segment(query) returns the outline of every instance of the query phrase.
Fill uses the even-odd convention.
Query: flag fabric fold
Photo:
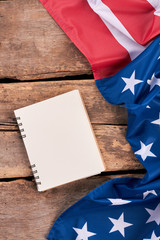
[[[155,37],[160,33],[159,0],[113,0],[115,1],[107,0],[44,0],[40,0],[46,9],[80,50],[87,58],[91,65],[95,79],[105,78],[113,75],[125,66],[142,52]]]
[[[111,180],[105,183],[88,194],[64,212],[57,220],[53,226],[48,236],[48,240],[121,240],[125,239],[130,240],[160,240],[160,35],[160,0],[74,0],[40,0],[45,7],[75,44],[87,58],[91,64],[97,87],[103,96],[109,103],[119,105],[127,108],[128,114],[128,118],[127,139],[131,146],[133,151],[146,170],[146,173],[143,179],[125,177]]]
[[[102,185],[91,192],[66,211],[60,216],[52,228],[48,236],[48,240],[58,240],[62,239],[69,240],[106,240],[104,239],[115,240],[120,239],[139,240],[150,239],[159,240],[160,236],[160,218],[159,214],[160,210],[160,191],[159,187],[160,181],[156,180],[154,183],[150,183],[143,185],[139,179],[127,178],[121,178],[117,179],[114,179]],[[150,238],[154,232],[156,238]]]
[[[127,139],[131,146],[139,161],[143,164],[147,171],[147,178],[144,179],[148,182],[160,176],[160,105],[160,36],[158,36],[146,50],[133,61],[120,71],[112,77],[96,80],[96,84],[99,90],[103,96],[109,103],[123,106],[127,108],[128,114],[128,118]],[[149,162],[148,157],[150,160]]]

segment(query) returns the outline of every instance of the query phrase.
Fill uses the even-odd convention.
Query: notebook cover
[[[69,182],[91,176],[97,174],[105,170],[103,162],[88,116],[80,94],[78,90],[74,90],[43,101],[18,109],[14,111],[24,143],[33,172],[37,185],[38,191],[43,191]]]

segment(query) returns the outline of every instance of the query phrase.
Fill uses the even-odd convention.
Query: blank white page
[[[63,94],[23,108],[14,111],[18,124],[22,123],[22,126],[19,126],[20,130],[24,129],[24,132],[20,133],[27,136],[23,139],[31,166],[35,164],[32,170],[37,172],[34,173],[35,178],[40,177],[35,181],[42,183],[37,185],[38,191],[42,191],[76,180],[100,173],[100,172],[105,170],[104,166],[98,146],[85,108],[78,90],[74,90]]]

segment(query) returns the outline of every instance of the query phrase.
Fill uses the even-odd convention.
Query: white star
[[[151,122],[151,123],[155,124],[160,125],[160,112],[159,114],[159,119],[156,120]]]
[[[154,232],[154,230],[150,239],[142,239],[145,240],[159,240],[159,237],[156,236]]]
[[[96,235],[96,233],[94,233],[87,231],[87,221],[82,228],[83,229],[75,228],[73,226],[73,228],[76,232],[78,235],[76,239],[77,240],[88,240],[88,236],[89,237]]]
[[[143,199],[145,199],[149,194],[153,194],[157,196],[157,192],[156,194],[155,190],[150,190],[143,193]]]
[[[147,209],[146,207],[147,212],[151,215],[150,216],[146,223],[148,223],[154,221],[157,223],[158,226],[160,223],[160,202],[157,207],[156,206],[155,210]]]
[[[156,78],[154,74],[153,73],[151,80],[147,80],[147,82],[150,86],[150,92],[156,85],[159,86],[160,86],[160,78]]]
[[[113,204],[111,205],[122,205],[130,203],[132,201],[125,200],[118,198],[114,199],[110,198],[107,199]]]
[[[136,153],[134,154],[141,155],[141,157],[143,160],[144,162],[148,156],[152,157],[156,157],[157,156],[153,154],[150,150],[153,144],[153,143],[146,145],[142,142],[140,140],[141,147],[138,151],[134,152]]]
[[[129,89],[133,94],[134,96],[134,86],[144,81],[136,79],[135,78],[135,71],[134,71],[131,76],[132,77],[128,78],[122,77],[123,81],[127,84],[126,85],[122,91],[123,92]]]
[[[130,226],[132,225],[134,225],[126,222],[124,222],[124,213],[122,213],[120,217],[119,218],[119,219],[108,218],[110,219],[110,220],[114,225],[110,231],[110,233],[112,232],[119,231],[122,235],[124,238],[125,236],[124,228],[125,230],[125,228]]]
[[[145,107],[150,109],[151,107],[148,105]]]

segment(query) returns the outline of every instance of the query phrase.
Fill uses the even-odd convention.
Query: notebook
[[[43,101],[18,109],[14,111],[21,134],[35,179],[38,191],[43,191],[72,181],[98,174],[105,170],[101,154],[99,149],[84,105],[80,94],[78,90],[74,90]]]

